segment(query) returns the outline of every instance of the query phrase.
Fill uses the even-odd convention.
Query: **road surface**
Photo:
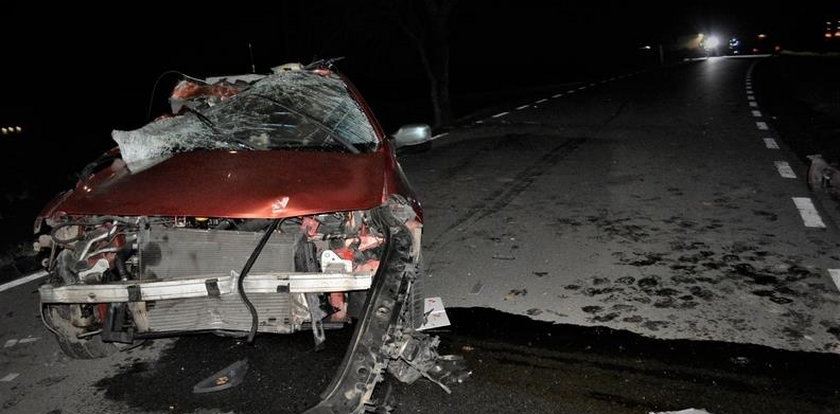
[[[428,381],[406,386],[388,381],[379,387],[383,398],[404,413],[641,413],[697,407],[714,413],[835,412],[840,403],[840,316],[840,293],[831,278],[831,269],[840,268],[840,237],[832,214],[811,194],[804,181],[805,168],[774,131],[772,114],[762,112],[760,90],[754,90],[754,76],[760,75],[761,60],[719,58],[577,84],[528,102],[516,102],[438,136],[430,152],[405,154],[402,164],[425,203],[426,219],[424,246],[426,296],[440,296],[451,310],[452,327],[440,331],[444,351],[460,355],[472,375],[449,395]],[[64,357],[39,322],[35,281],[0,293],[0,408],[9,413],[297,412],[313,402],[340,359],[349,331],[329,332],[330,344],[323,353],[311,353],[311,336],[261,337],[253,348],[228,338],[201,336],[156,341],[99,361],[72,361]],[[192,385],[224,366],[246,356],[252,365],[244,385],[213,395],[191,395]]]

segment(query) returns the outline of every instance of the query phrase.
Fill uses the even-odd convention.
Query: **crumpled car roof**
[[[364,144],[375,150],[378,141],[371,123],[340,77],[328,71],[300,71],[281,72],[267,76],[239,94],[199,113],[191,112],[178,116],[156,120],[136,130],[126,131],[114,130],[112,136],[119,146],[122,157],[131,173],[136,173],[170,158],[173,154],[197,150],[261,150],[280,149],[263,134],[253,133],[262,130],[286,140],[304,145],[310,142],[322,142],[333,134],[352,144]],[[283,123],[275,120],[282,109],[287,109]]]

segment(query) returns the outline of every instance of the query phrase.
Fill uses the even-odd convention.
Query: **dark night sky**
[[[0,29],[5,85],[1,123],[26,123],[44,141],[86,143],[98,148],[110,145],[107,133],[114,128],[134,128],[143,124],[155,77],[167,70],[178,70],[200,77],[216,74],[241,73],[249,70],[248,42],[252,43],[258,72],[288,61],[310,61],[313,57],[347,56],[339,67],[357,84],[377,112],[395,102],[423,102],[427,85],[416,53],[402,32],[370,1],[296,2],[248,5],[238,1],[227,7],[208,6],[208,2],[192,7],[181,2],[156,5],[147,2],[134,6],[95,6],[78,3],[56,6],[21,2],[2,6],[3,24]],[[733,5],[728,2],[673,2],[643,5],[624,1],[557,2],[459,1],[456,8],[450,35],[452,50],[452,87],[455,94],[581,79],[626,63],[641,45],[672,42],[677,36],[701,32],[740,33],[766,31],[789,44],[803,45],[812,30],[818,38],[826,18],[840,19],[839,7],[815,2],[809,7],[800,2],[779,5],[773,2],[752,2]],[[159,109],[165,101],[165,92],[176,79],[170,76],[155,99]],[[399,122],[399,114],[386,112],[379,117],[389,127]],[[412,117],[429,115],[415,110]]]

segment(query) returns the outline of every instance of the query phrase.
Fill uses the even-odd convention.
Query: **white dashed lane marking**
[[[760,122],[756,122],[756,127],[760,130],[768,130],[768,125],[764,122],[758,121]]]
[[[4,345],[4,348],[8,348],[12,347],[17,344],[18,340],[16,339],[10,339],[6,341]]]
[[[522,110],[527,108],[531,105],[525,104],[527,105],[522,105],[516,108],[518,110]]]
[[[559,93],[551,96],[553,97],[551,98],[559,98],[565,95],[563,93]]]
[[[754,96],[750,95],[748,95],[747,98],[749,101],[755,101],[755,100]]]
[[[10,382],[17,378],[17,377],[21,375],[18,373],[10,373],[5,376],[1,378],[0,377],[0,382]]]
[[[797,208],[806,227],[817,228],[824,228],[826,227],[811,199],[806,197],[793,197],[792,199]]]
[[[549,100],[547,99],[541,99],[534,102],[538,104],[546,102]]]
[[[576,89],[578,90],[583,90],[587,88],[586,86],[582,86],[578,88]]]
[[[502,113],[498,113],[492,116],[492,118],[498,118],[509,114],[509,112],[500,112]]]
[[[840,269],[828,269],[829,274],[836,287],[840,290]]]
[[[797,177],[795,173],[792,168],[787,161],[774,161],[774,165],[775,165],[780,175],[784,178],[791,178],[795,179]]]
[[[752,110],[752,116],[755,117],[762,117],[762,113],[760,111],[756,110]]]
[[[750,107],[758,107],[757,102],[753,101],[750,101],[748,102]]]
[[[771,138],[763,138],[765,144],[768,149],[774,149],[778,150],[779,146],[775,139]]]

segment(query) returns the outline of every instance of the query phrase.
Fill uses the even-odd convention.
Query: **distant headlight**
[[[713,36],[706,37],[704,43],[704,48],[708,50],[715,49],[720,45],[720,39],[716,36],[711,35]]]

